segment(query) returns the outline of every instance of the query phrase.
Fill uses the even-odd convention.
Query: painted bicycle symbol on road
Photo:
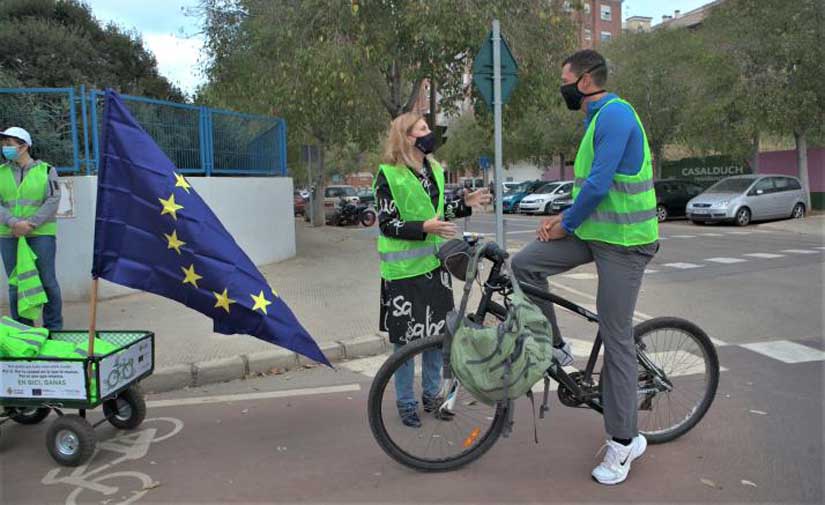
[[[127,505],[137,502],[158,484],[149,475],[135,471],[120,471],[103,473],[124,462],[140,460],[146,456],[151,444],[164,441],[180,433],[184,425],[182,421],[175,418],[161,417],[144,420],[143,426],[150,426],[137,431],[120,432],[113,438],[99,443],[93,461],[101,451],[108,451],[122,456],[91,470],[91,463],[77,467],[66,475],[61,475],[68,470],[62,468],[52,469],[40,482],[45,485],[64,484],[75,487],[66,499],[66,505],[76,505],[89,502],[89,498],[82,500],[78,499],[84,491],[100,493],[109,499],[102,502],[111,505]],[[120,492],[120,497],[114,497]]]

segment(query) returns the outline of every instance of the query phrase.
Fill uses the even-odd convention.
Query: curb
[[[157,369],[148,377],[141,382],[142,389],[148,393],[162,393],[187,388],[241,379],[268,372],[274,368],[285,370],[296,369],[315,362],[293,352],[280,348],[272,350],[195,363],[176,365]],[[382,354],[391,348],[385,337],[376,334],[345,341],[335,341],[320,346],[321,351],[331,363],[357,358]]]

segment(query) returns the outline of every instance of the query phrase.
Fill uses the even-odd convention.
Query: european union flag
[[[244,333],[287,348],[324,364],[330,365],[313,339],[204,202],[167,157],[133,117],[116,93],[110,90],[106,94],[98,185],[93,268],[92,276],[173,299],[213,319],[215,331],[224,334]]]

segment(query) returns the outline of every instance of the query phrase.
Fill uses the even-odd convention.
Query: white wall
[[[248,177],[240,178],[218,177],[191,177],[189,181],[241,247],[257,266],[284,260],[295,255],[296,251],[293,211],[293,180],[286,177]],[[58,218],[57,273],[64,301],[88,301],[90,293],[97,177],[93,176],[63,178],[71,182],[73,217]],[[99,298],[104,298],[128,294],[133,290],[100,280]],[[3,280],[0,284],[0,304],[8,305],[7,279],[2,275]],[[64,209],[67,203],[64,196]]]

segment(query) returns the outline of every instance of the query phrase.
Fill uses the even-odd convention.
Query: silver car
[[[556,200],[571,195],[574,181],[557,181],[555,182],[549,182],[542,186],[533,193],[523,198],[519,206],[519,212],[529,214],[552,214],[552,203]]]
[[[724,178],[687,203],[686,216],[694,223],[717,222],[733,222],[740,226],[746,226],[752,221],[804,217],[807,206],[807,199],[799,180],[794,177],[778,175],[747,175]]]

